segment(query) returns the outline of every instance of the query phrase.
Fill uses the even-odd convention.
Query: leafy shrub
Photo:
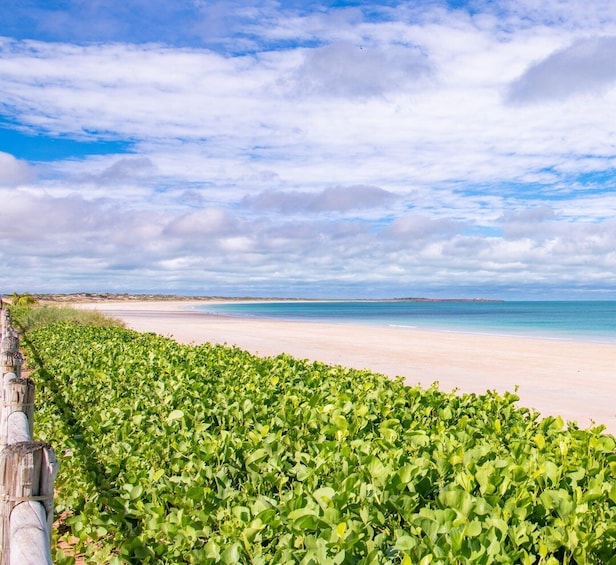
[[[535,412],[515,407],[515,394],[457,395],[411,387],[372,373],[298,360],[285,355],[260,359],[236,348],[209,345],[185,346],[157,336],[115,328],[77,327],[63,324],[32,332],[28,354],[38,368],[33,376],[38,386],[37,436],[54,444],[61,462],[56,504],[64,537],[76,536],[76,549],[90,563],[298,563],[307,564],[396,563],[489,564],[616,563],[616,459],[614,438],[598,427],[584,432],[555,418],[540,419]],[[56,563],[71,561],[56,544]]]
[[[123,326],[122,322],[105,315],[97,311],[91,310],[79,310],[69,306],[62,307],[45,305],[41,306],[33,305],[17,305],[13,302],[10,308],[13,324],[24,332],[28,332],[33,330],[51,325],[60,322],[68,322],[82,326]]]
[[[14,292],[11,296],[11,304],[15,306],[31,306],[37,304],[37,301],[31,294],[27,293],[19,294]]]

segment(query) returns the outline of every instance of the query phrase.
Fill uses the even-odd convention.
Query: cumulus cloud
[[[514,211],[509,210],[498,220],[502,224],[503,236],[510,239],[529,237],[543,239],[554,235],[554,229],[557,227],[555,210],[550,206],[545,205]],[[561,226],[565,229],[571,229],[564,221]]]
[[[0,113],[45,143],[46,137],[119,141],[117,152],[130,143],[130,154],[101,154],[37,163],[37,179],[27,163],[0,153],[0,220],[25,219],[0,233],[0,257],[21,265],[33,290],[52,284],[81,286],[84,281],[101,288],[161,288],[204,293],[266,293],[275,286],[290,294],[371,294],[392,295],[394,285],[429,290],[453,285],[504,288],[527,282],[548,285],[582,278],[616,289],[613,210],[614,122],[610,120],[616,100],[612,52],[616,29],[615,3],[600,0],[602,9],[590,15],[581,1],[473,3],[474,11],[433,3],[363,5],[347,10],[274,2],[246,4],[238,0],[241,16],[228,18],[219,2],[193,2],[202,18],[195,18],[191,36],[213,32],[207,46],[172,42],[171,30],[159,43],[145,43],[125,29],[100,30],[99,42],[0,39]],[[0,285],[12,286],[11,273],[0,273]],[[588,105],[583,92],[601,93]]]
[[[206,208],[187,214],[181,216],[171,221],[165,228],[165,234],[175,236],[193,236],[230,234],[235,230],[237,222],[235,218],[228,212],[219,208]]]
[[[218,206],[182,213],[122,209],[121,201],[87,200],[80,196],[55,197],[2,188],[0,214],[0,249],[13,251],[20,266],[28,272],[30,288],[44,290],[49,283],[67,285],[63,278],[69,272],[74,282],[96,274],[95,280],[108,289],[126,277],[146,290],[161,284],[181,284],[184,291],[230,293],[243,289],[267,288],[276,281],[297,284],[288,293],[309,292],[308,281],[318,284],[316,293],[325,288],[345,295],[345,290],[361,284],[384,289],[386,284],[407,285],[428,289],[442,283],[472,285],[487,281],[496,286],[526,281],[549,282],[552,276],[561,279],[581,264],[598,285],[612,283],[616,257],[612,249],[616,234],[616,222],[576,222],[561,215],[548,206],[508,211],[499,220],[505,235],[488,237],[467,234],[468,222],[425,214],[409,214],[397,217],[380,229],[368,222],[316,214],[314,218],[291,218],[283,210],[246,218]],[[0,273],[0,284],[13,284],[10,273]]]
[[[155,267],[158,261],[178,254],[178,246],[161,235],[166,218],[160,214],[138,210],[126,210],[121,202],[100,199],[88,200],[77,194],[59,197],[12,189],[0,190],[0,248],[10,252],[12,269],[0,274],[0,285],[14,288],[26,283],[33,289],[43,289],[66,284],[94,286],[113,269],[144,273]]]
[[[578,94],[598,94],[616,83],[616,35],[579,39],[569,46],[532,65],[519,77],[510,84],[506,99],[511,103],[516,104],[536,103],[552,100],[563,100]]]
[[[360,209],[380,207],[385,206],[396,198],[394,194],[375,186],[358,185],[354,186],[338,186],[325,189],[321,192],[313,193],[294,191],[270,191],[262,192],[254,196],[248,195],[242,199],[242,203],[246,208],[262,211],[273,210],[286,213],[300,213],[341,212]]]
[[[193,208],[202,207],[204,203],[204,199],[202,195],[198,191],[192,190],[186,190],[181,192],[177,198],[180,204],[186,205]]]
[[[59,237],[64,243],[73,237],[76,244],[93,235],[117,230],[125,220],[119,210],[109,206],[109,203],[99,200],[89,201],[77,195],[72,195],[58,198],[43,194],[34,194],[30,192],[13,189],[5,189],[0,192],[2,203],[0,207],[0,236],[5,241],[24,243],[40,242],[52,247]]]
[[[455,234],[460,232],[465,228],[464,224],[450,219],[436,219],[421,215],[407,215],[398,217],[384,230],[384,235],[401,241],[414,242],[438,239],[442,240],[446,240]]]
[[[0,186],[14,186],[34,180],[35,176],[34,170],[27,162],[17,159],[11,154],[0,151]]]
[[[369,97],[383,94],[387,92],[415,87],[430,73],[430,66],[424,54],[417,48],[390,44],[386,46],[365,45],[340,42],[324,46],[306,50],[304,61],[293,77],[294,88],[301,95],[318,95],[338,97]]]
[[[149,176],[156,172],[156,168],[150,159],[146,157],[135,157],[131,158],[121,158],[97,174],[86,175],[87,180],[103,183],[114,183]]]

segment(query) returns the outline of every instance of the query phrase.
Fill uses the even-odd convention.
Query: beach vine
[[[557,418],[541,419],[537,413],[517,406],[515,393],[455,394],[409,386],[377,374],[280,356],[262,359],[234,347],[180,345],[173,340],[116,327],[83,327],[63,323],[30,332],[25,351],[37,385],[37,436],[54,444],[62,466],[57,482],[56,510],[61,519],[55,541],[55,563],[71,563],[77,554],[87,563],[300,563],[304,564],[399,563],[616,564],[616,443],[600,426],[584,431]]]

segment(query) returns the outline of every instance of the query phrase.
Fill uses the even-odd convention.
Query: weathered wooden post
[[[34,441],[26,441],[7,445],[0,454],[0,538],[2,554],[0,558],[0,565],[37,565],[51,563],[51,537],[53,518],[54,483],[58,465],[53,449],[46,442]]]
[[[28,439],[32,439],[33,435],[34,407],[35,388],[34,383],[30,378],[18,378],[14,372],[7,372],[3,376],[2,404],[0,412],[0,448],[10,443],[9,438],[9,425],[15,427],[20,417],[18,414],[23,414],[27,427]],[[15,441],[25,441],[23,439]]]
[[[53,519],[54,482],[58,469],[58,463],[53,449],[46,442],[32,441],[34,409],[34,382],[28,378],[21,378],[21,369],[23,358],[19,350],[19,338],[12,326],[10,312],[2,307],[0,319],[2,333],[0,339],[0,547],[0,565],[51,565],[51,538]]]
[[[1,336],[3,339],[10,329],[12,330],[12,323],[10,311],[6,308],[3,307],[0,311],[1,313],[0,319],[1,327]]]
[[[23,358],[19,351],[3,351],[0,355],[0,363],[2,371],[2,374],[9,372],[13,373],[19,378],[21,374],[21,367],[23,362]]]
[[[11,325],[11,318],[10,311],[6,308],[3,307],[1,311],[1,319],[0,317],[3,334],[4,332],[6,327]]]
[[[2,339],[1,346],[3,350],[14,351],[19,350],[19,338],[15,332],[9,326],[4,333]]]
[[[21,367],[23,362],[23,358],[19,350],[19,339],[9,331],[9,335],[5,335],[2,339],[0,346],[0,366],[3,375],[8,372],[15,373],[16,377],[21,377]]]

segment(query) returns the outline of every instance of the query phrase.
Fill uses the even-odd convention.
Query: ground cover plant
[[[21,332],[28,332],[40,328],[48,326],[61,321],[84,326],[123,326],[122,322],[94,310],[81,310],[68,306],[63,306],[40,304],[29,302],[24,303],[21,296],[16,304],[14,299],[10,307],[13,323]]]
[[[411,387],[375,374],[284,357],[258,358],[236,348],[217,346],[185,346],[164,338],[123,329],[59,324],[28,333],[26,352],[37,386],[36,436],[53,443],[62,464],[56,487],[56,513],[64,518],[58,536],[74,536],[75,549],[91,563],[302,563],[306,564],[383,563],[421,564],[556,563],[616,564],[616,460],[614,436],[603,435],[601,426],[586,432],[517,407],[515,394],[457,395]],[[55,546],[56,563],[70,562],[70,557]]]

